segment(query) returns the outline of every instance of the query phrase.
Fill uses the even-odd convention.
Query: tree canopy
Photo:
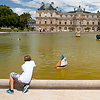
[[[17,18],[18,20],[18,14],[14,13],[12,9],[9,9],[11,8],[5,5],[0,5],[0,26],[16,26],[16,25],[18,21]]]
[[[75,29],[72,27],[67,28],[71,31],[73,31]]]
[[[90,27],[86,27],[85,30],[90,30],[91,28]]]
[[[31,17],[30,13],[25,13],[25,12],[19,16],[17,15],[19,14],[14,13],[12,9],[8,6],[4,5],[0,5],[0,27],[5,26],[10,27],[8,26],[21,27],[21,29],[25,29],[23,28],[27,26],[27,21],[33,18]]]
[[[20,15],[20,20],[19,18],[20,22],[24,23],[25,27],[25,29],[28,21],[29,20],[33,18],[31,17],[30,13],[25,13],[24,11],[24,13]]]
[[[27,21],[31,19],[32,19],[30,13],[25,13],[25,12],[21,15],[20,16],[20,21],[26,22],[24,21],[26,20]]]

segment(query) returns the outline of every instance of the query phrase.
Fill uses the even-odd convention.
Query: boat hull
[[[65,66],[59,66],[61,67],[55,67],[58,69],[67,67]]]

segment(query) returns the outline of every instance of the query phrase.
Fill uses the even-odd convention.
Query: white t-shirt
[[[35,67],[36,66],[34,61],[27,61],[20,67],[22,68],[22,72],[23,72],[20,76],[18,80],[23,83],[29,83],[31,80],[33,71],[33,67]]]

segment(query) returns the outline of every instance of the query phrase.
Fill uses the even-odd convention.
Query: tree
[[[32,32],[35,28],[36,27],[32,27],[31,31],[32,29]]]
[[[3,26],[16,26],[16,25],[18,21],[17,18],[18,20],[18,14],[14,13],[12,9],[9,7],[5,5],[0,5],[0,27]]]
[[[67,28],[71,31],[73,31],[75,29],[72,27]]]
[[[17,27],[21,27],[21,30],[25,29],[24,28],[24,22],[20,22],[20,16],[18,16],[18,20]]]
[[[54,29],[54,27],[51,27],[52,32]]]
[[[12,31],[14,28],[14,26],[11,26]]]
[[[89,27],[87,27],[86,26],[85,31],[88,30],[88,31],[92,28]]]
[[[32,18],[30,14],[31,13],[25,13],[25,12],[21,15],[20,16],[20,22],[23,22],[25,26],[25,29],[28,21],[28,20],[32,19]]]
[[[18,30],[21,30],[21,27],[18,27]]]

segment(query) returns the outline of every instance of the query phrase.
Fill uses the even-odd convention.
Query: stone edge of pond
[[[30,84],[30,89],[100,89],[100,80],[32,80]],[[9,88],[9,79],[0,79],[0,88]],[[14,88],[22,88],[22,86],[18,84],[15,83],[14,86]]]
[[[27,33],[25,34],[30,33],[63,33],[61,32],[36,32],[32,31],[34,32],[30,31],[32,32],[24,31],[26,32],[0,32],[0,34],[23,34]],[[80,32],[83,33],[95,33],[93,34],[97,33],[100,33],[100,32]],[[65,33],[77,33],[73,31],[74,32],[62,32]]]

